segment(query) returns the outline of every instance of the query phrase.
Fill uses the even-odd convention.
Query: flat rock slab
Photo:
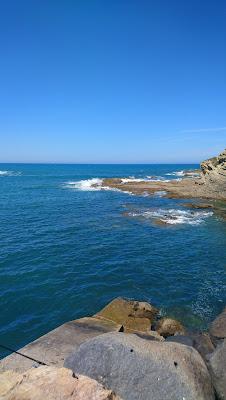
[[[222,313],[218,315],[218,316],[212,323],[209,331],[211,336],[221,339],[226,338],[226,306]]]
[[[19,350],[19,352],[25,355],[48,365],[62,366],[66,357],[82,343],[87,340],[107,332],[119,331],[122,326],[111,321],[106,321],[91,317],[86,317],[77,320],[71,321],[62,325],[54,330],[27,345]],[[11,369],[18,372],[23,372],[34,366],[36,367],[40,365],[34,361],[17,354],[13,353],[0,361],[0,372]]]
[[[144,340],[133,334],[117,333],[107,333],[84,343],[70,356],[65,360],[65,366],[71,369],[76,373],[84,374],[98,381],[121,397],[126,400],[214,400],[214,395],[209,373],[203,360],[196,350],[190,347],[177,343],[150,341]]]
[[[147,302],[143,302],[128,300],[121,298],[116,298],[105,307],[99,312],[95,316],[95,317],[113,321],[119,324],[122,324],[124,328],[124,331],[140,331],[145,332],[151,330],[151,323],[158,312],[156,308]]]
[[[70,400],[120,400],[111,390],[107,390],[98,382],[85,376],[74,376],[72,372],[65,368],[47,367],[43,366],[38,368],[33,368],[21,374],[11,371],[7,371],[1,374],[0,375],[0,400],[7,400]]]

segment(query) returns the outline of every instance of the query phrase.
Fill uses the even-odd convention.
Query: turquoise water
[[[18,348],[66,321],[94,313],[116,296],[124,296],[148,301],[160,307],[162,312],[181,319],[187,326],[200,329],[207,327],[209,322],[222,308],[226,301],[225,281],[226,237],[226,223],[208,210],[190,210],[181,206],[186,200],[171,200],[161,197],[162,193],[151,196],[136,196],[116,191],[95,189],[87,179],[107,177],[133,177],[143,179],[183,179],[182,171],[198,167],[194,165],[48,165],[0,164],[0,296],[1,302],[0,325],[0,343],[10,347]],[[162,227],[155,222],[161,217],[167,224]],[[1,351],[1,357],[7,353]]]

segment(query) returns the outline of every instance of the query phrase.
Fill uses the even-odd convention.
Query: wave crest
[[[176,209],[160,209],[156,210],[147,211],[139,212],[132,212],[127,215],[137,217],[142,217],[146,219],[150,219],[154,221],[160,221],[163,223],[172,225],[181,224],[198,225],[202,223],[206,218],[212,216],[214,212],[196,211],[187,211]]]

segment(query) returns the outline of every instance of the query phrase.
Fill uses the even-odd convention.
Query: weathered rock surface
[[[216,338],[221,339],[226,338],[226,306],[225,308],[219,316],[214,320],[210,326],[209,333],[210,331],[210,335]]]
[[[226,339],[224,339],[223,343],[220,344],[212,354],[209,360],[209,368],[212,378],[214,386],[218,396],[219,400],[226,400]]]
[[[99,312],[94,317],[113,321],[118,324],[122,324],[125,331],[140,331],[145,332],[151,330],[151,323],[158,312],[158,310],[153,306],[146,302],[131,301],[121,298],[116,298],[105,307]]]
[[[90,376],[114,391],[125,400],[184,400],[214,400],[214,395],[209,374],[205,364],[198,352],[194,348],[175,343],[160,342],[144,340],[133,334],[115,333],[110,333],[95,338],[82,344],[78,350],[65,360],[65,366],[72,369],[76,373],[80,373]]]
[[[217,179],[226,178],[226,148],[224,151],[217,156],[204,161],[200,164],[201,169],[204,175],[205,175],[209,177],[214,180]]]
[[[115,396],[113,392],[104,388],[100,383],[88,377],[80,375],[74,376],[71,370],[64,368],[48,367],[33,368],[21,374],[19,374],[13,371],[8,371],[0,374],[0,399],[5,400],[75,400],[120,400],[118,396]]]
[[[62,366],[66,357],[83,342],[91,338],[108,332],[117,331],[121,330],[121,325],[114,322],[113,321],[103,320],[91,317],[85,317],[80,319],[68,322],[64,324],[22,348],[19,351],[23,354],[34,359],[42,362],[48,365]],[[23,372],[35,366],[39,366],[39,364],[29,359],[14,353],[6,357],[0,361],[0,372],[12,369],[18,372]]]
[[[185,333],[185,329],[182,324],[178,321],[171,318],[166,318],[168,317],[164,318],[161,318],[158,322],[156,328],[157,332],[162,336],[165,337],[172,336],[176,334],[179,334],[184,335]]]

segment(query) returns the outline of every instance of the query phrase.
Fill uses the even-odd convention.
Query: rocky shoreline
[[[189,332],[180,322],[169,317],[163,317],[156,307],[146,302],[117,298],[92,317],[87,317],[67,323],[20,350],[25,357],[17,354],[13,354],[0,361],[0,399],[5,400],[73,399],[114,400],[164,400],[226,400],[226,307],[222,312],[211,324],[208,332]],[[34,359],[39,360],[34,364]]]
[[[125,178],[116,178],[104,179],[102,183],[102,187],[107,187],[118,190],[140,195],[144,194],[148,194],[152,195],[159,192],[163,193],[163,196],[170,198],[176,198],[181,199],[185,198],[219,200],[226,201],[226,149],[216,157],[203,161],[200,165],[200,169],[199,174],[196,169],[193,173],[196,177],[188,177],[192,171],[184,178],[180,180],[174,179],[176,180],[164,181],[158,180],[147,181],[125,180]]]
[[[0,400],[70,400],[201,400],[226,400],[226,307],[222,312],[211,324],[207,332],[195,332],[185,328],[180,322],[168,316],[162,316],[158,308],[146,302],[116,298],[93,316],[71,321],[57,328],[0,361]],[[183,180],[157,181],[132,181],[128,179],[104,179],[101,186],[141,195],[146,194],[152,195],[161,192],[163,196],[180,199],[192,199],[181,205],[191,209],[212,210],[225,219],[226,181],[226,149],[219,156],[202,162],[200,173],[189,172]]]

